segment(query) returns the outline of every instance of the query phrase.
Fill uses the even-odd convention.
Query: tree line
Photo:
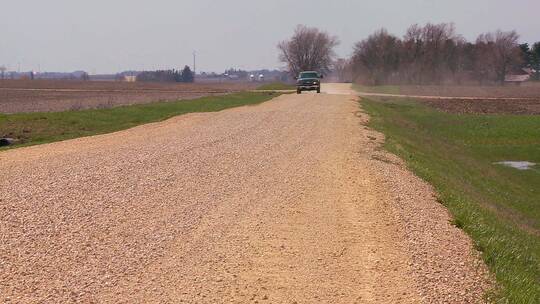
[[[456,32],[454,24],[449,23],[433,24],[429,23],[422,26],[417,24],[410,26],[402,38],[390,33],[385,29],[381,29],[355,44],[351,58],[347,60],[335,60],[334,48],[338,43],[337,38],[316,28],[298,26],[292,38],[277,44],[280,51],[280,60],[288,65],[289,70],[293,75],[303,70],[314,70],[326,72],[332,67],[337,71],[351,70],[356,81],[374,85],[389,84],[434,84],[453,83],[457,84],[475,82],[482,84],[491,83],[504,83],[507,74],[524,73],[527,68],[534,78],[540,80],[540,42],[532,44],[519,44],[519,35],[514,31],[498,31],[482,34],[473,42],[469,42]]]
[[[528,68],[539,70],[540,66],[540,42],[534,44],[531,49],[528,44],[518,45],[519,35],[514,31],[505,32],[500,30],[479,35],[475,42],[468,42],[460,35],[456,33],[454,25],[446,23],[436,24],[429,23],[424,26],[414,25],[408,28],[403,39],[389,33],[384,29],[379,30],[355,45],[351,63],[355,76],[360,77],[365,81],[374,84],[401,83],[410,84],[422,84],[461,83],[467,81],[476,81],[480,83],[493,82],[504,83],[506,75],[513,73],[522,73],[521,69]]]
[[[136,78],[137,81],[150,82],[182,82],[189,83],[194,82],[194,75],[189,66],[185,66],[183,70],[174,70],[176,69],[169,70],[147,71],[142,72],[137,75]]]

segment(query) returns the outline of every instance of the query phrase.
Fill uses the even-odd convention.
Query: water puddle
[[[504,161],[500,162],[496,162],[495,164],[502,165],[520,170],[529,170],[533,168],[536,164],[531,162],[525,161]]]

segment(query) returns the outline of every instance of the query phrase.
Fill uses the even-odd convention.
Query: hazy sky
[[[297,24],[316,26],[338,36],[342,42],[337,51],[340,56],[349,56],[355,42],[364,38],[378,28],[385,27],[391,32],[400,35],[413,23],[437,22],[455,22],[458,32],[473,41],[479,33],[498,29],[507,30],[516,29],[521,35],[521,40],[527,42],[540,41],[540,0],[379,0],[375,1],[331,0],[214,0],[91,0],[0,0],[0,63],[16,71],[19,62],[22,70],[36,70],[61,71],[86,70],[92,73],[107,73],[130,69],[153,69],[179,67],[192,63],[192,52],[197,49],[197,70],[220,72],[229,67],[249,69],[282,67],[277,58],[276,44],[290,36]]]

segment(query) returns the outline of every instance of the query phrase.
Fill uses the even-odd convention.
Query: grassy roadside
[[[293,85],[281,82],[272,82],[274,83],[270,83],[262,85],[257,88],[257,90],[269,90],[267,91],[274,90],[294,90],[297,88]]]
[[[20,143],[2,149],[46,143],[80,137],[113,132],[152,122],[161,121],[177,115],[195,112],[213,112],[239,106],[257,104],[273,98],[279,95],[278,93],[263,93],[244,92],[222,96],[204,97],[199,99],[171,102],[165,102],[117,107],[115,108],[76,111],[5,114],[0,114],[0,137],[8,137],[18,139]]]
[[[385,148],[403,158],[415,173],[433,185],[439,193],[440,200],[454,216],[454,224],[468,233],[482,252],[485,261],[501,286],[494,300],[501,303],[536,303],[540,297],[540,180],[540,169],[538,165],[530,171],[523,171],[492,164],[504,160],[526,160],[540,164],[540,116],[453,114],[443,113],[411,100],[395,99],[384,101],[363,99],[362,106],[371,116],[370,126],[384,133],[387,137]]]

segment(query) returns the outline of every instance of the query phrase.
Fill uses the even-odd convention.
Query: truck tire
[[[301,89],[297,89],[297,94],[301,94],[302,90],[301,92]]]
[[[321,89],[319,86],[317,89],[317,93],[321,93]]]

